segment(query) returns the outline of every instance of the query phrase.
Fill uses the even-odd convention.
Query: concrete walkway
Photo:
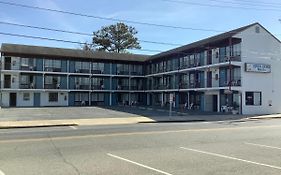
[[[101,125],[113,125],[120,124],[118,125],[125,124],[135,124],[141,122],[154,122],[154,120],[144,117],[131,117],[129,118],[107,118],[87,119],[73,119],[53,120],[42,120],[14,121],[6,121],[0,122],[0,129],[9,128],[22,128],[37,127],[41,127],[62,126],[77,126],[77,125],[81,126],[85,126],[92,125],[90,126]]]

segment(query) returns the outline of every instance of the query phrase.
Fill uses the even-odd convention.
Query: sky
[[[227,31],[256,22],[260,23],[279,39],[281,39],[281,1],[273,0],[175,0],[93,0],[2,0],[0,1],[11,2],[28,5],[91,15],[109,18],[115,18],[140,22],[182,27],[189,28],[209,29],[219,31]],[[11,33],[44,37],[81,42],[91,42],[91,36],[86,36],[49,31],[12,26],[1,24],[1,22],[6,22],[37,26],[72,31],[81,32],[90,34],[104,26],[115,24],[117,21],[112,21],[90,18],[58,13],[5,5],[0,3],[0,32]],[[153,41],[178,44],[183,45],[221,33],[220,32],[196,30],[170,28],[151,26],[129,23],[125,23],[136,28],[138,32],[137,37],[141,40]],[[9,43],[33,45],[68,48],[81,48],[78,44],[22,38],[2,35],[0,33],[0,43]],[[164,51],[177,47],[177,46],[155,44],[140,42],[141,46],[143,50],[135,50],[130,52],[150,55],[158,53],[145,51],[146,49]]]

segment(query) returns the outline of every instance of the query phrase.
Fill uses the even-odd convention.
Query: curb
[[[281,116],[277,116],[279,117],[250,117],[246,119],[249,119],[261,120],[272,119],[281,119]]]
[[[192,122],[205,122],[206,120],[197,119],[199,120],[194,119],[196,120],[168,120],[154,121],[143,121],[137,122],[141,124],[144,123],[177,123]]]
[[[20,128],[18,129],[23,128],[37,128],[52,127],[57,127],[72,126],[78,126],[78,124],[74,124],[74,123],[72,124],[55,124],[39,125],[23,126],[24,125],[20,126],[0,126],[0,129],[13,129]]]

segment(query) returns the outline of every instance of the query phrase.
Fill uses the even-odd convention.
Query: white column
[[[161,96],[161,106],[164,106],[164,93],[162,91]]]
[[[187,91],[187,106],[188,110],[190,106],[190,93],[191,92]]]
[[[110,97],[109,95],[110,99],[109,98],[110,101],[109,102],[110,104],[108,105],[112,106],[112,93],[110,91]]]
[[[146,105],[151,105],[150,102],[150,97],[149,93],[146,93],[147,97],[147,101]]]
[[[220,112],[220,91],[217,96],[217,112]]]

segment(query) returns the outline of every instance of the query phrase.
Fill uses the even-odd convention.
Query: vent
[[[258,33],[260,33],[260,27],[258,26],[255,27],[255,32]]]

